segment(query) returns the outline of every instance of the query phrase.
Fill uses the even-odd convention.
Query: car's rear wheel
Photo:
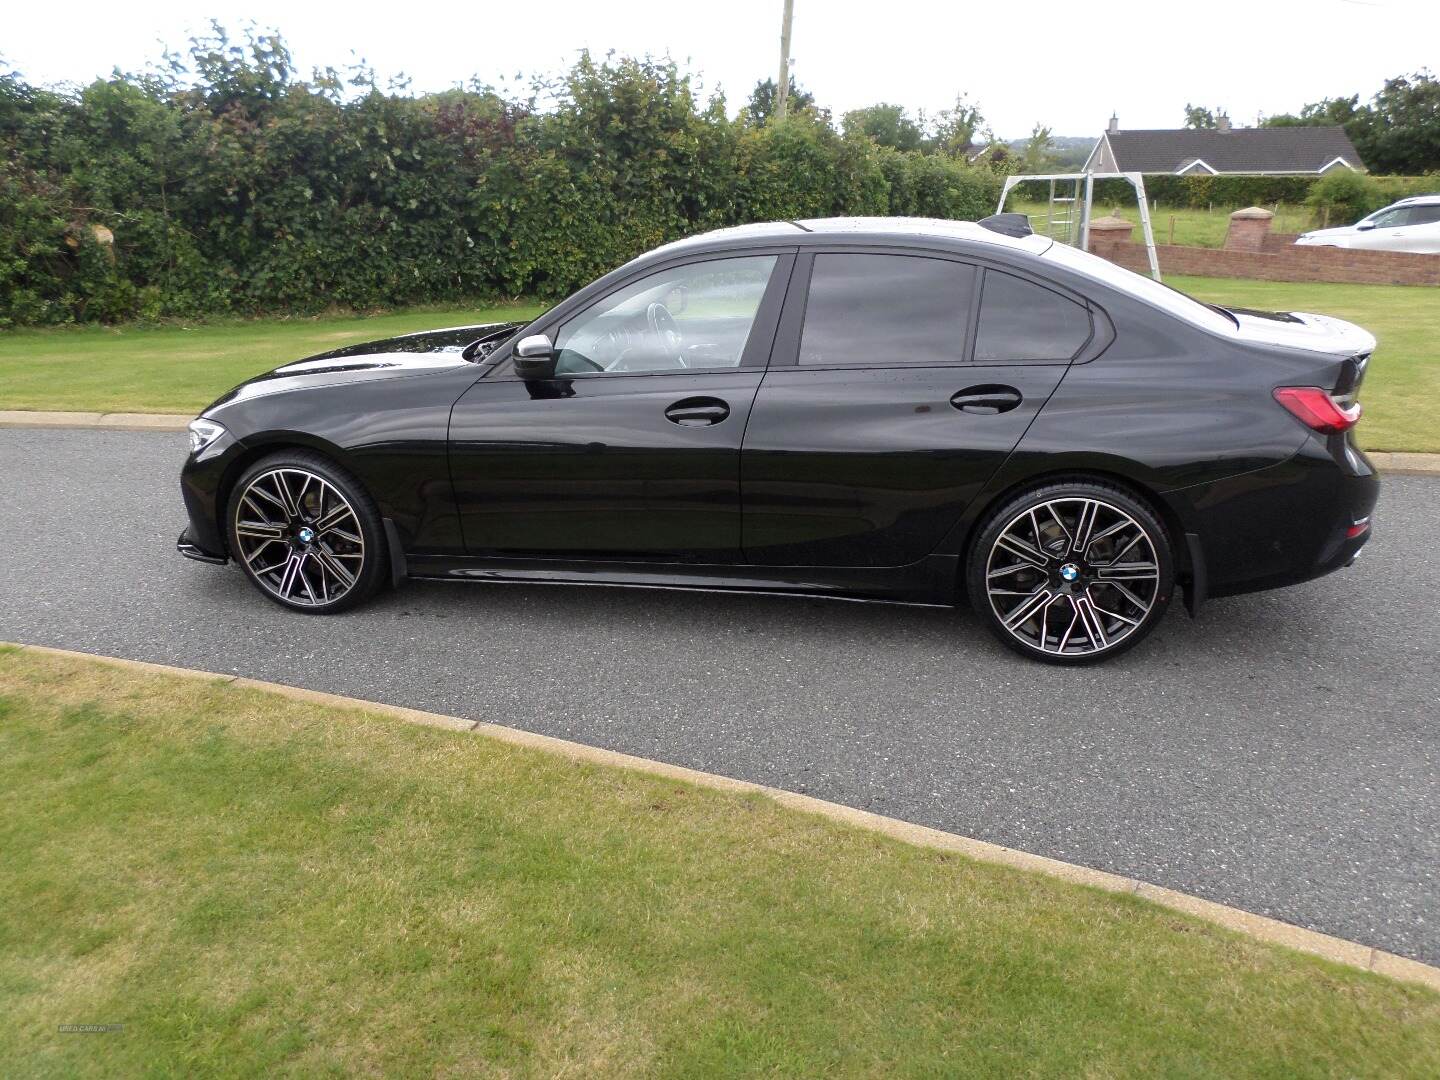
[[[1104,660],[1134,646],[1151,631],[1166,611],[1173,589],[1173,555],[1165,528],[1148,506],[1125,490],[1109,484],[1084,480],[1051,484],[1022,493],[990,513],[978,534],[967,561],[967,585],[972,604],[1003,643],[1025,655],[1052,663],[1073,664]]]
[[[372,595],[382,584],[388,556],[382,520],[369,495],[354,477],[321,455],[303,450],[273,454],[250,466],[233,487],[227,514],[230,549],[246,574],[263,595],[287,608],[312,613],[333,613],[355,605]]]

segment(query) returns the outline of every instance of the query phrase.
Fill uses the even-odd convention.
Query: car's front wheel
[[[1150,508],[1124,489],[1098,482],[1077,481],[1051,484],[1019,494],[991,513],[980,529],[967,561],[967,587],[972,604],[1003,643],[1025,655],[1052,663],[1072,664],[1102,660],[1134,646],[1153,629],[1165,612],[1174,587],[1173,557],[1166,530]]]
[[[274,453],[250,466],[233,487],[227,513],[230,550],[254,585],[270,599],[288,608],[311,613],[332,613],[348,608],[372,595],[382,585],[387,554],[383,523],[372,499],[355,478],[323,456],[306,451]]]

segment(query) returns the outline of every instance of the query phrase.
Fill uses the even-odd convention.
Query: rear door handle
[[[1021,393],[1012,386],[987,384],[967,387],[953,395],[950,402],[956,409],[967,413],[987,415],[1007,412],[1019,406],[1023,400]]]
[[[711,426],[720,423],[726,419],[730,412],[728,404],[721,399],[710,397],[692,397],[675,402],[665,410],[666,418],[677,425],[688,427]]]

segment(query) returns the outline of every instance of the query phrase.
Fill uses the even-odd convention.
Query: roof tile
[[[1296,126],[1286,127],[1237,128],[1228,131],[1208,130],[1125,130],[1107,133],[1119,170],[1149,173],[1173,173],[1198,159],[1219,173],[1316,173],[1340,156],[1353,167],[1365,167],[1341,126]]]

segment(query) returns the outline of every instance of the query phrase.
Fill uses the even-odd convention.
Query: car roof
[[[970,221],[911,217],[876,217],[819,218],[749,224],[719,229],[673,242],[649,252],[644,258],[731,245],[735,243],[771,241],[809,245],[821,239],[840,237],[857,241],[872,240],[936,240],[949,243],[957,241],[982,244],[1032,255],[1042,255],[1053,243],[1052,239],[1035,235],[1017,238],[1003,235]]]
[[[1424,205],[1432,203],[1440,203],[1440,193],[1428,193],[1417,195],[1404,197],[1391,204],[1392,206],[1411,205],[1419,204]]]

